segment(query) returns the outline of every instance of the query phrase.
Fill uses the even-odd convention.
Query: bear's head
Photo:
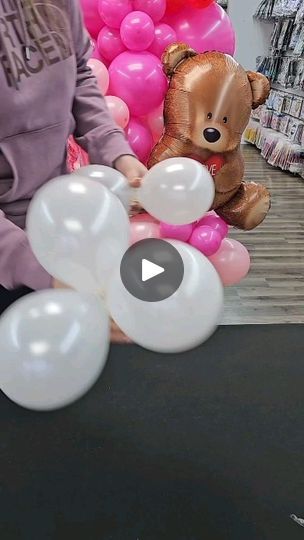
[[[210,52],[199,54],[184,44],[175,44],[168,47],[163,56],[164,69],[170,80],[170,84],[165,103],[165,118],[166,134],[179,139],[199,150],[205,150],[216,153],[222,153],[232,151],[240,144],[242,135],[249,121],[251,110],[264,103],[268,96],[270,88],[267,78],[261,74],[254,72],[246,72],[231,56],[216,52]]]

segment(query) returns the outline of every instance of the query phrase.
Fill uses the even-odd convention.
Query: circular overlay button
[[[158,302],[166,299],[173,295],[182,283],[184,272],[184,267],[182,258],[178,251],[167,241],[155,239],[148,239],[139,242],[132,246],[125,254],[122,260],[120,270],[122,282],[130,294],[140,300],[148,302]]]

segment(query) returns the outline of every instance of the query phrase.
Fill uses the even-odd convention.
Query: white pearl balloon
[[[173,225],[182,225],[191,223],[199,219],[211,208],[215,195],[215,189],[214,182],[207,168],[193,159],[187,158],[172,158],[159,163],[150,170],[145,177],[139,190],[139,200],[144,209],[150,214],[157,219]]]
[[[57,178],[50,182],[38,191],[30,205],[27,218],[27,230],[30,243],[34,253],[41,265],[54,277],[81,292],[95,292],[103,288],[114,267],[119,265],[122,257],[129,246],[130,236],[130,222],[126,211],[118,198],[102,185],[89,179],[74,175],[70,175]]]
[[[24,407],[35,410],[49,410],[59,408],[72,403],[86,393],[99,377],[106,362],[109,346],[109,317],[101,300],[91,295],[82,294],[69,290],[54,290],[31,294],[16,302],[0,319],[0,342],[1,346],[0,383],[1,389],[11,400]]]
[[[87,165],[89,166],[82,167],[78,169],[72,173],[80,176],[89,178],[98,182],[105,186],[107,188],[115,195],[119,198],[126,209],[129,213],[130,206],[131,194],[131,190],[127,179],[121,173],[114,169],[106,166],[96,165]]]
[[[207,340],[219,324],[223,308],[223,287],[217,272],[207,258],[191,246],[178,241],[170,240],[169,242],[177,249],[183,259],[184,267],[184,276],[181,286],[172,296],[165,300],[158,302],[144,302],[137,299],[126,290],[121,279],[119,270],[117,268],[106,292],[106,301],[112,317],[125,334],[139,345],[150,350],[162,353],[178,353],[192,349]]]

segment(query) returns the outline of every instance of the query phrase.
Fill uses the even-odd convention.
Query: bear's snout
[[[208,143],[214,143],[218,141],[221,138],[221,134],[217,129],[213,128],[206,128],[203,133],[204,137]]]

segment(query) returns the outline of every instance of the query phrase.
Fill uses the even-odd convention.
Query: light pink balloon
[[[250,269],[250,256],[247,249],[239,242],[233,239],[226,238],[222,242],[220,249],[216,254],[209,257],[210,260],[219,274],[224,285],[229,286],[238,284],[242,279],[246,277]]]
[[[200,53],[208,51],[217,51],[233,55],[235,51],[235,34],[230,19],[224,10],[217,3],[213,3],[204,9],[197,9],[187,6],[178,12],[165,17],[164,22],[168,23],[176,32],[178,41],[185,43]]]
[[[107,92],[109,85],[109,74],[108,70],[104,64],[98,60],[96,59],[89,59],[88,64],[97,80],[99,88],[104,96]]]
[[[163,134],[164,130],[164,114],[163,110],[164,108],[164,104],[161,104],[161,106],[152,112],[147,117],[147,123],[152,134],[154,142],[157,143],[160,139]]]
[[[106,96],[106,102],[109,109],[113,118],[117,125],[124,129],[128,125],[130,117],[129,109],[125,103],[119,97],[113,96]]]
[[[145,213],[141,213],[132,217],[131,220],[133,222],[142,222],[155,223],[159,225],[159,221],[149,214]]]
[[[177,41],[177,37],[176,33],[172,27],[166,24],[162,23],[155,27],[155,34],[153,42],[149,50],[152,53],[159,57],[161,57],[167,47]]]
[[[161,20],[165,14],[166,8],[166,0],[133,0],[133,5],[135,10],[146,12],[150,16],[155,23]]]
[[[159,225],[155,223],[134,221],[132,217],[131,220],[130,226],[131,232],[131,237],[130,241],[131,245],[132,245],[142,240],[153,238],[159,239],[160,237]]]
[[[119,30],[111,28],[106,26],[100,31],[97,42],[98,49],[101,55],[105,57],[108,61],[112,61],[120,54],[126,50],[126,48],[123,43],[121,39]]]
[[[97,0],[80,0],[80,2],[84,17],[84,22],[87,29],[91,36],[96,39],[100,30],[104,24],[99,14],[98,9],[98,4]]]
[[[120,33],[122,41],[126,48],[133,51],[144,51],[150,47],[154,39],[155,27],[152,19],[148,14],[141,11],[133,11],[124,18],[120,28]]]
[[[172,225],[162,222],[160,224],[160,234],[161,238],[175,239],[183,242],[187,242],[191,236],[193,231],[193,224],[183,225]]]
[[[208,226],[217,231],[220,235],[223,240],[227,235],[229,230],[229,228],[227,224],[223,219],[218,216],[214,215],[215,216],[209,215],[204,217],[198,222],[197,226]]]
[[[110,94],[119,96],[127,103],[131,115],[140,117],[145,116],[158,107],[164,100],[168,86],[167,80],[164,74],[162,65],[159,59],[154,55],[148,52],[143,52],[135,53],[127,51],[118,56],[112,63],[109,69],[110,75]]]
[[[133,9],[131,0],[99,0],[99,4],[98,4],[100,16],[106,25],[113,28],[119,29],[123,20],[129,12],[130,13]]]
[[[135,118],[132,118],[128,126],[127,131],[127,137],[130,145],[134,152],[142,163],[146,164],[150,156],[153,146],[153,139],[151,133],[148,128],[139,120]]]

